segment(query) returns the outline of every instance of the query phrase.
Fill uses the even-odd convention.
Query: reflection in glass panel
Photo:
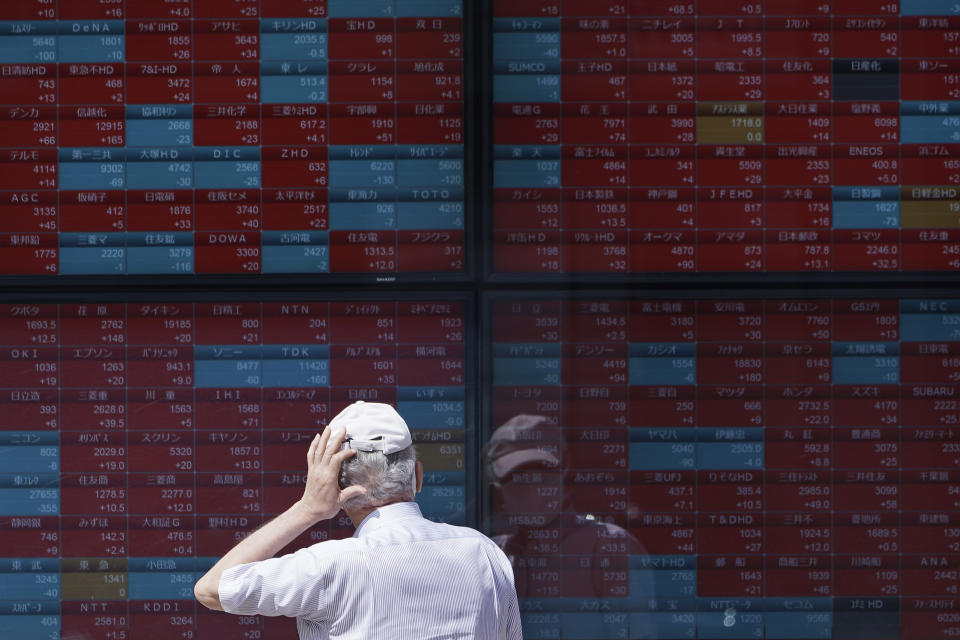
[[[513,563],[524,612],[525,638],[946,638],[957,630],[947,612],[960,606],[957,569],[960,564],[960,404],[960,301],[940,299],[631,299],[620,297],[501,296],[488,300],[492,372],[484,464],[491,491],[485,522]]]

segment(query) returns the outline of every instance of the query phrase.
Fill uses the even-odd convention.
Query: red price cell
[[[258,273],[262,270],[260,232],[239,231],[241,232],[198,232],[195,236],[196,253],[195,260],[195,270],[199,273]]]
[[[754,597],[763,592],[762,558],[752,556],[726,557],[719,558],[701,558],[697,571],[697,593],[706,596],[729,596]],[[717,560],[724,560],[720,568],[715,567]],[[718,534],[728,533],[717,531]]]
[[[759,17],[739,17],[735,20],[717,20],[711,17],[704,17],[696,20],[697,42],[700,57],[705,58],[738,59],[755,59],[764,56],[764,43],[767,37],[764,32],[764,20]],[[710,13],[709,9],[700,6],[700,15],[706,15]]]
[[[331,60],[343,59],[362,60],[388,60],[396,57],[395,19],[391,18],[376,19],[372,18],[332,18],[328,20],[329,40],[329,55]],[[387,63],[391,68],[393,63]]]
[[[763,344],[720,344],[700,344],[697,348],[697,382],[703,384],[721,384],[725,382],[748,384],[764,382],[764,371]]]
[[[396,341],[396,302],[351,302],[347,303],[330,303],[330,325],[333,344],[355,343],[359,344],[368,343],[392,343]]]
[[[406,60],[415,59],[439,60],[446,58],[460,59],[463,55],[462,18],[443,18],[435,17],[430,19],[414,18],[400,18],[396,20],[397,36],[397,58]],[[451,61],[445,61],[448,65]]]
[[[293,473],[288,470],[283,473],[264,473],[264,511],[268,514],[278,514],[284,511],[302,496],[306,478],[305,473]],[[288,463],[285,468],[289,467]]]
[[[764,267],[769,271],[798,271],[824,272],[832,270],[832,255],[833,251],[828,234],[824,231],[806,230],[795,230],[791,231],[768,231],[765,235],[768,250]]]
[[[956,48],[955,35],[950,35],[960,29],[960,20],[955,16],[939,16],[935,19],[912,16],[901,16],[900,21],[900,42],[902,50],[901,55],[907,58],[947,58],[956,54]]]
[[[273,147],[262,149],[262,182],[265,187],[297,187],[305,185],[322,188],[327,186],[329,182],[329,166],[326,148],[292,147]]]
[[[327,16],[327,0],[273,0],[262,8],[263,17],[268,18],[323,18]]]
[[[876,300],[863,299],[859,300],[833,300],[834,312],[833,319],[834,339],[841,341],[893,341],[899,339],[899,315],[897,303],[893,300]],[[883,388],[884,394],[898,395],[895,388]]]
[[[272,390],[265,396],[262,406],[262,415],[265,428],[288,428],[294,425],[302,425],[314,429],[321,429],[331,416],[327,394],[312,388],[302,388],[288,389],[278,388]]]
[[[195,427],[194,411],[192,394],[189,390],[179,389],[149,389],[133,391],[128,389],[127,403],[130,429],[142,430],[171,429],[189,431]]]
[[[145,303],[128,305],[126,321],[128,345],[179,345],[190,344],[193,340],[193,304],[161,303]]]
[[[561,109],[559,105],[541,104],[507,104],[499,103],[494,106],[494,144],[522,144],[551,143],[555,144],[560,142],[560,123]]]
[[[881,18],[865,16],[845,19],[835,26],[832,34],[833,56],[840,58],[895,58],[902,54],[899,38],[900,25],[897,17]]]
[[[628,93],[627,85],[629,76],[627,62],[604,60],[579,62],[575,61],[566,61],[561,63],[563,78],[561,94],[563,100],[573,102],[603,100],[612,102],[626,100]]]
[[[324,189],[299,189],[266,189],[261,192],[264,228],[268,230],[281,230],[288,231],[292,229],[319,230],[327,230],[329,226],[329,213],[328,192]]]
[[[257,432],[234,429],[230,431],[209,431],[201,433],[197,448],[196,465],[199,472],[229,472],[233,473],[256,472],[262,470],[262,449]],[[239,509],[232,512],[240,512]]]
[[[397,322],[399,341],[406,343],[464,343],[464,324],[462,316],[463,308],[459,303],[437,302],[397,303]]]
[[[645,472],[630,471],[630,478],[631,497],[636,492],[639,496],[641,510],[645,513],[664,512],[691,512],[695,509],[697,485],[695,471]]]
[[[701,60],[698,64],[696,80],[696,96],[698,100],[714,101],[741,100],[763,100],[765,96],[763,88],[763,64],[758,59],[732,60],[723,60],[713,61]],[[690,99],[686,94],[681,99]]]
[[[493,7],[494,14],[503,17],[541,17],[560,16],[560,1],[542,2],[539,0],[495,0]]]
[[[901,268],[901,261],[898,233],[897,229],[869,230],[846,230],[840,229],[834,231],[834,263],[837,269],[847,271],[895,271]]]
[[[196,509],[196,497],[195,480],[193,474],[178,474],[167,473],[156,475],[132,475],[129,485],[130,511],[132,515],[173,514],[192,514]]]
[[[771,512],[786,512],[782,517],[779,513],[769,513],[768,518],[777,526],[776,530],[780,535],[771,535],[768,540],[768,550],[775,553],[795,551],[826,552],[831,550],[831,511],[835,494],[830,471],[821,469],[789,471],[767,470],[764,490]],[[808,531],[802,531],[798,525],[811,527]],[[786,432],[777,430],[781,436]]]
[[[316,435],[323,431],[323,427],[318,425],[305,425],[291,422],[288,426],[296,429],[275,430],[264,434],[263,443],[263,465],[266,472],[298,472],[290,474],[294,480],[292,486],[302,491],[304,482],[305,465],[300,469],[290,461],[302,459]],[[285,486],[290,484],[290,479],[286,479]]]
[[[462,108],[460,104],[435,103],[421,104],[402,104],[397,106],[397,143],[402,144],[459,144],[463,142],[463,132],[464,126]]]
[[[195,144],[204,146],[227,145],[257,145],[261,143],[260,126],[260,107],[242,104],[194,106],[195,130]]]
[[[197,18],[257,18],[260,13],[260,2],[257,0],[195,0],[195,9]]]
[[[697,547],[697,529],[694,516],[686,514],[666,513],[651,513],[644,516],[640,526],[631,526],[629,530],[630,534],[642,542],[649,554],[695,554]]]
[[[679,341],[692,342],[694,338],[694,330],[696,319],[696,303],[689,301],[646,301],[644,302],[631,302],[629,321],[629,340],[635,342],[670,342]]]
[[[768,143],[826,143],[831,141],[833,122],[831,118],[832,110],[829,104],[796,102],[769,102],[764,119],[764,135]]]
[[[57,222],[59,209],[57,205],[58,195],[56,191],[32,191],[30,192],[13,192],[3,193],[0,197],[5,203],[4,209],[5,215],[2,223],[3,231],[12,232],[56,232],[58,227]]]
[[[144,599],[142,608],[130,614],[129,619],[129,633],[145,640],[160,640],[171,636],[180,637],[194,630],[196,614],[192,611],[178,615],[170,615],[172,604],[169,600],[148,601]],[[189,592],[189,588],[184,591]],[[188,599],[185,594],[184,599]]]
[[[844,143],[858,143],[838,147],[837,158],[861,158],[874,159],[888,157],[895,157],[898,148],[890,143],[898,142],[900,127],[899,104],[894,102],[846,103],[838,102],[833,106],[834,141]],[[878,145],[866,146],[862,143],[878,143]],[[870,182],[861,184],[874,184]]]
[[[331,257],[331,271],[344,272],[392,272],[398,270],[397,231],[336,231],[330,233]]]
[[[127,104],[188,104],[193,101],[193,73],[192,66],[186,62],[157,61],[153,62],[130,63],[126,65]]]
[[[364,400],[370,402],[379,402],[396,405],[397,401],[397,390],[395,386],[373,386],[357,385],[350,388],[330,388],[330,405],[331,415],[335,415],[357,400]]]
[[[127,516],[97,514],[96,518],[91,518],[87,515],[79,516],[62,516],[61,523],[62,557],[109,557],[126,556],[129,551],[129,541],[126,529]],[[92,510],[89,514],[97,513]],[[89,613],[84,614],[89,618]]]
[[[787,384],[792,385],[801,384],[822,384],[831,382],[831,356],[829,344],[793,343],[778,345],[767,345],[764,361],[765,381],[769,384]]]
[[[327,343],[329,339],[329,328],[328,305],[324,303],[308,303],[265,303],[262,310],[263,322],[263,344],[279,344],[288,343],[315,344]]]
[[[316,105],[270,105],[262,109],[261,129],[263,137],[263,145],[297,145],[310,144],[319,145],[327,143],[329,121],[326,115],[326,109],[322,109]]]
[[[94,514],[101,516],[114,516],[127,514],[128,508],[128,495],[126,477],[122,474],[104,474],[100,471],[88,474],[62,474],[60,479],[61,513],[65,515]],[[102,536],[97,536],[96,543],[102,549],[107,546]],[[116,555],[123,555],[125,550],[121,551],[118,547]],[[107,555],[102,552],[94,552],[89,555]],[[65,534],[64,539],[65,548],[69,541]],[[122,528],[115,526],[110,529]]]
[[[394,144],[396,139],[396,128],[397,122],[393,104],[371,103],[369,104],[334,104],[330,106],[331,144]]]
[[[142,20],[132,19],[126,21],[125,33],[126,45],[126,60],[131,63],[168,61],[188,63],[191,58],[194,43],[193,22],[189,20]]]
[[[626,430],[616,430],[617,435],[611,437],[618,441],[602,442],[578,443],[574,448],[568,449],[569,453],[565,455],[564,463],[567,468],[584,470],[597,468],[618,469],[625,469],[628,465],[628,447]],[[588,431],[581,430],[579,434],[581,438],[587,437]]]
[[[728,505],[735,506],[737,512],[749,517],[742,518],[742,524],[750,526],[764,508],[762,474],[748,473],[724,479],[721,474],[699,471],[698,476],[698,488],[697,493],[698,509],[702,511],[709,511],[716,508],[716,505]],[[724,516],[718,515],[709,519],[711,524],[716,525],[728,519]]]
[[[463,385],[465,380],[465,361],[462,347],[450,345],[399,346],[397,356],[397,380],[399,385]]]
[[[801,554],[800,555],[790,554],[790,560],[785,561],[775,557],[767,557],[764,568],[765,592],[777,596],[795,596],[820,597],[832,595],[833,572],[830,570],[831,564],[826,558]],[[785,568],[787,562],[794,564],[789,568]]]
[[[22,105],[37,104],[52,105],[56,104],[58,84],[57,73],[57,64],[10,64],[4,66],[4,74],[0,79],[0,91],[7,96],[10,103]],[[64,101],[64,96],[60,95],[60,100]]]
[[[261,96],[259,70],[256,62],[231,62],[226,64],[218,63],[199,63],[194,66],[195,98],[196,102],[215,103],[228,101],[234,103],[258,103]],[[248,34],[235,37],[250,37]]]
[[[13,3],[3,7],[0,13],[4,20],[42,20],[55,19],[57,16],[57,11],[55,6],[51,6],[50,0],[28,0],[24,2]]]
[[[260,393],[258,389],[197,389],[196,394],[196,423],[199,428],[213,428],[225,426],[250,429],[259,427],[261,423],[261,406]]]
[[[562,396],[559,389],[554,387],[535,387],[527,386],[505,388],[495,387],[493,391],[494,400],[493,417],[492,421],[494,425],[500,426],[516,416],[523,414],[530,414],[543,416],[545,427],[561,424],[561,404]]]
[[[572,17],[563,17],[561,21],[561,56],[566,60],[580,58],[594,60],[606,60],[626,58],[628,49],[628,33],[627,20],[623,18],[587,19]]]
[[[892,520],[888,518],[886,522],[892,522],[891,526],[896,527],[896,513],[900,504],[896,469],[892,471],[876,471],[868,470],[843,472],[842,478],[838,478],[835,486],[836,502],[836,509],[842,511],[873,511],[879,514],[885,513],[894,515]],[[853,553],[857,546],[863,547],[863,541],[855,538],[853,528],[848,526],[848,544],[842,544],[843,539],[838,530],[838,551],[848,549]],[[838,446],[837,455],[837,467],[842,466],[846,460],[840,461],[842,450]]]
[[[773,18],[770,11],[773,7],[766,7],[765,31],[764,46],[767,58],[806,59],[818,59],[829,58],[831,54],[831,38],[832,30],[829,18],[821,16],[800,18],[796,17]],[[803,13],[801,7],[796,7],[797,13]]]
[[[561,255],[562,237],[560,231],[497,231],[494,235],[494,260],[497,270],[533,272],[561,272]]]
[[[62,536],[56,515],[37,518],[29,518],[11,527],[12,519],[0,524],[0,530],[6,542],[31,557],[60,557],[61,550]]]
[[[129,231],[191,231],[195,228],[194,215],[193,192],[187,190],[153,191],[141,191],[127,190],[126,195],[126,223]]]
[[[689,101],[695,99],[698,84],[702,81],[693,61],[679,60],[667,62],[652,62],[632,60],[629,69],[629,99],[639,101]],[[742,92],[732,99],[743,99]],[[727,99],[725,98],[709,98],[703,97],[699,99]]]
[[[769,387],[765,398],[767,415],[766,426],[785,426],[808,427],[828,426],[832,423],[829,387],[808,383],[800,386]],[[797,440],[809,439],[813,435],[804,431]],[[773,374],[768,366],[768,378]],[[825,378],[820,372],[816,377]]]
[[[795,187],[791,188],[765,188],[764,199],[768,210],[775,210],[777,215],[765,215],[765,222],[768,229],[794,229],[805,228],[818,230],[817,240],[826,242],[832,222],[832,203],[829,187]]]
[[[834,580],[835,596],[898,596],[901,592],[901,572],[899,568],[899,558],[894,554],[890,556],[879,556],[879,562],[872,561],[865,568],[862,561],[858,560],[858,556],[836,556],[834,563]],[[843,531],[838,531],[837,536],[843,535]]]
[[[164,515],[141,518],[132,518],[129,524],[129,541],[130,555],[138,557],[189,557],[195,554],[195,516],[187,515]]]
[[[646,426],[650,427],[663,426],[695,426],[696,412],[696,390],[692,387],[654,386],[631,386],[630,425],[636,427]]]
[[[0,133],[10,146],[49,147],[58,145],[57,110],[53,107],[15,107],[0,112]]]
[[[396,79],[398,99],[402,101],[459,101],[462,97],[462,64],[459,60],[455,61],[444,60],[432,62],[398,62]]]
[[[648,18],[631,17],[629,21],[629,53],[632,58],[677,60],[682,59],[691,59],[695,56],[696,40],[696,21],[691,18],[684,18],[668,20],[652,20]],[[604,34],[598,33],[597,38],[602,39]]]
[[[939,507],[929,514],[904,514],[901,521],[902,543],[903,554],[956,554],[957,544],[955,528],[957,523],[955,517],[952,512],[952,501],[949,508]]]
[[[396,347],[384,345],[333,345],[331,349],[331,356],[335,362],[331,367],[331,383],[339,386],[368,383],[372,381],[377,385],[397,385],[397,358]]]
[[[629,184],[636,186],[694,186],[697,173],[697,160],[695,147],[687,145],[681,146],[650,146],[632,145],[630,151],[630,163]]]
[[[762,425],[763,402],[759,384],[751,386],[733,384],[725,386],[699,386],[697,390],[698,424],[702,426],[736,426],[751,425],[758,426]]]
[[[359,101],[381,102],[395,99],[396,93],[396,74],[393,65],[370,63],[344,62],[330,62],[329,67],[330,99],[336,102]]]
[[[561,212],[568,213],[570,209],[563,200],[561,191],[555,190],[517,190],[497,189],[494,193],[494,214],[495,228],[505,230],[513,229],[526,230],[533,228],[555,229],[561,226]],[[585,190],[578,190],[583,195]]]

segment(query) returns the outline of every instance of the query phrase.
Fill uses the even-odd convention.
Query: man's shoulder
[[[468,540],[474,540],[478,544],[484,545],[488,544],[496,546],[491,539],[481,532],[471,527],[446,523],[437,522],[424,518],[425,523],[425,526],[431,529],[441,536],[445,536],[451,538],[458,538]]]
[[[321,541],[299,549],[296,553],[303,554],[303,560],[307,561],[311,558],[318,560],[328,560],[347,561],[360,552],[360,543],[356,538],[351,537],[347,538]]]
[[[407,521],[393,523],[375,533],[373,537],[380,537],[381,542],[388,540],[393,543],[414,542],[448,542],[461,546],[469,546],[475,548],[479,551],[493,552],[499,552],[499,547],[488,537],[481,532],[471,527],[447,523],[437,522],[421,516]]]

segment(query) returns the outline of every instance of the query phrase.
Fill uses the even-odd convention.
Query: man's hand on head
[[[341,490],[339,484],[339,473],[343,462],[357,453],[354,449],[339,450],[346,434],[344,430],[333,432],[328,428],[312,440],[307,453],[307,473],[306,486],[299,505],[318,521],[332,518],[340,510],[342,503],[352,498],[366,493],[366,489],[359,486],[352,486]]]

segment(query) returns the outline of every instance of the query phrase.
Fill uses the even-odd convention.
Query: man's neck
[[[378,508],[384,507],[393,504],[404,502],[409,502],[410,500],[401,498],[381,505],[373,506],[368,506],[356,509],[350,509],[345,507],[344,511],[351,520],[355,528],[358,528],[365,518]]]

